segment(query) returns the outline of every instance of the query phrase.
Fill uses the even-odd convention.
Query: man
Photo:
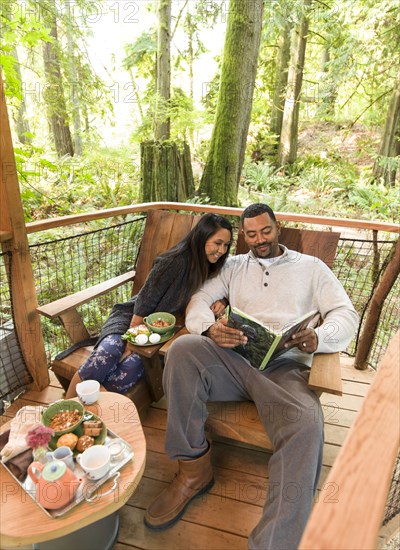
[[[179,470],[174,480],[149,507],[145,516],[145,524],[152,529],[164,529],[174,524],[182,516],[190,500],[211,488],[213,481],[209,444],[204,431],[207,401],[231,401],[252,400],[256,405],[263,425],[273,445],[274,452],[269,462],[269,485],[271,489],[260,521],[250,535],[248,547],[260,550],[291,550],[297,547],[309,515],[321,468],[323,444],[323,417],[317,395],[306,385],[313,352],[334,352],[344,350],[355,333],[358,317],[343,287],[326,265],[313,257],[289,250],[278,242],[280,227],[271,208],[264,204],[253,204],[243,211],[241,221],[245,239],[250,249],[249,254],[230,257],[220,275],[207,281],[192,298],[186,311],[186,326],[191,334],[177,338],[167,354],[163,380],[168,410],[166,449],[170,458],[178,460]],[[228,327],[226,319],[214,320],[209,307],[213,302],[227,297],[229,304],[279,329],[312,309],[319,310],[323,323],[318,329],[307,328],[294,335],[286,352],[270,362],[264,372],[254,368],[233,348],[248,341],[241,331]],[[297,487],[297,498],[286,498],[288,487]],[[295,422],[292,414],[287,415],[288,407],[295,407]]]

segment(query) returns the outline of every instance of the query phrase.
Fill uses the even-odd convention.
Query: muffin
[[[82,435],[78,440],[76,447],[76,450],[80,452],[84,451],[88,448],[94,445],[94,439],[92,436],[88,435]]]
[[[62,435],[58,438],[56,446],[58,447],[65,446],[69,447],[72,450],[74,450],[78,442],[78,437],[76,434],[72,433],[67,433]]]

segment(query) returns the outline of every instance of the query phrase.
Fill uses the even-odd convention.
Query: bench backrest
[[[184,238],[197,223],[201,216],[197,215],[187,215],[161,210],[151,210],[147,212],[147,218],[136,265],[136,272],[132,294],[135,295],[140,291],[150,271],[157,256],[171,248]]]
[[[316,257],[322,260],[332,269],[340,236],[339,232],[308,230],[282,227],[279,237],[279,242],[288,248],[298,252]],[[236,250],[237,255],[247,253],[249,249],[244,239],[243,233],[239,231]]]
[[[150,210],[147,214],[146,222],[136,266],[136,273],[132,293],[137,294],[141,289],[150,271],[157,256],[174,246],[196,225],[201,216],[177,213],[161,210]],[[289,248],[296,251],[314,256],[322,260],[331,268],[335,257],[340,233],[328,231],[319,231],[290,228],[282,228],[279,240]],[[248,247],[244,240],[243,232],[239,231],[236,246],[236,254],[248,252]]]

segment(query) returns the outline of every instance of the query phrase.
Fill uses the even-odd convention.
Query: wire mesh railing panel
[[[13,315],[11,290],[9,285],[12,275],[12,252],[0,253],[0,280],[1,284],[0,301],[0,413],[3,412],[5,400],[11,401],[15,394],[32,382],[32,378],[26,366],[21,350],[17,333],[15,329]]]
[[[30,250],[39,306],[58,299],[134,269],[143,231],[145,218],[141,217],[112,226],[64,238],[31,245]],[[128,284],[120,287],[81,306],[79,311],[90,333],[94,335],[98,333],[113,305],[118,302],[127,300],[131,294],[132,286]],[[56,354],[70,345],[66,333],[59,321],[42,318],[42,324],[46,349],[49,360]]]
[[[134,267],[143,230],[145,218],[141,217],[134,220],[102,229],[30,246],[39,304],[50,302],[125,272]],[[333,271],[345,288],[360,316],[362,326],[373,291],[394,246],[394,241],[386,240],[340,238],[333,267]],[[397,283],[388,295],[382,311],[378,333],[374,341],[370,357],[370,366],[376,367],[390,340],[398,328],[400,315],[398,296],[399,288]],[[131,290],[130,285],[125,285],[80,307],[80,311],[91,334],[97,333],[114,303],[128,299]],[[61,350],[65,349],[70,345],[66,335],[59,322],[43,319],[44,337],[49,359]],[[354,355],[357,342],[356,337],[347,350],[350,355]],[[231,221],[237,226],[237,219]]]
[[[357,336],[349,347],[348,351],[352,356],[355,352],[358,338],[364,324],[366,312],[374,290],[382,272],[386,266],[396,241],[386,240],[376,240],[340,238],[334,264],[332,270],[343,285],[360,317],[360,325]],[[385,351],[389,341],[398,330],[400,317],[399,286],[397,281],[386,298],[380,319],[378,330],[372,346],[369,362],[375,369]]]
[[[387,498],[383,521],[381,525],[386,525],[390,520],[400,514],[400,455],[398,455],[395,464],[391,484]]]

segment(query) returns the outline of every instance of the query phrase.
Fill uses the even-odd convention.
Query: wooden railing
[[[347,550],[351,549],[368,550],[375,548],[385,508],[386,501],[393,474],[393,468],[399,448],[400,440],[400,380],[399,376],[400,358],[400,331],[392,340],[380,365],[374,380],[325,483],[326,488],[332,486],[333,490],[329,498],[321,498],[314,508],[298,550]]]
[[[225,207],[171,202],[152,202],[107,209],[89,213],[71,215],[26,223],[26,229],[28,234],[64,226],[76,224],[112,217],[121,216],[134,213],[145,212],[150,209],[162,209],[186,211],[203,213],[208,212],[212,212],[225,215],[241,216],[242,208]],[[362,230],[381,231],[389,233],[400,233],[400,225],[393,223],[318,216],[311,215],[280,212],[276,212],[276,217],[280,220],[315,225],[323,225],[329,227],[344,227]]]

